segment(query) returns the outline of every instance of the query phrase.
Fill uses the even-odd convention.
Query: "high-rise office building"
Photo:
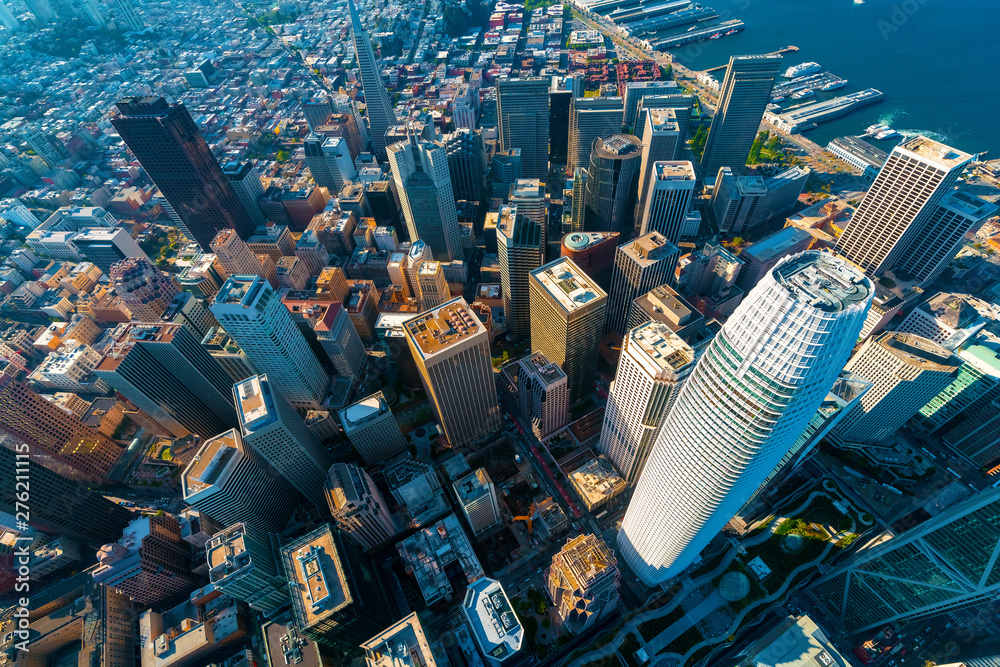
[[[4,3],[0,3],[0,25],[2,25],[8,30],[15,33],[21,29],[20,23],[8,6]]]
[[[518,362],[517,391],[520,413],[531,427],[536,437],[540,439],[552,434],[567,424],[569,420],[569,393],[567,376],[559,365],[550,361],[540,352],[536,352]]]
[[[411,241],[422,240],[433,249],[436,256],[444,262],[463,258],[461,236],[446,149],[441,142],[422,140],[411,125],[408,129],[408,140],[391,145],[388,149],[388,157]]]
[[[464,515],[475,537],[500,524],[502,520],[500,513],[496,489],[485,468],[480,468],[453,482],[453,488]]]
[[[336,194],[341,191],[347,182],[354,180],[357,171],[346,140],[341,137],[327,137],[310,134],[303,142],[305,161],[316,184],[329,190],[331,194]]]
[[[325,487],[326,475],[332,462],[330,456],[308,429],[302,420],[276,387],[271,385],[267,375],[258,375],[234,385],[233,390],[244,442],[262,455],[267,462],[293,487],[318,508],[325,507]]]
[[[647,114],[644,132],[641,136],[642,146],[638,193],[635,216],[636,226],[641,225],[645,217],[645,211],[649,203],[649,196],[654,178],[654,166],[657,162],[674,161],[680,148],[678,127],[673,109],[653,109]]]
[[[176,439],[194,433],[206,438],[236,426],[237,419],[231,392],[232,378],[184,325],[132,323],[116,329],[114,339],[94,371],[96,375],[151,417]]]
[[[548,239],[548,213],[549,197],[546,191],[546,183],[538,179],[522,179],[518,178],[509,188],[507,201],[510,206],[516,206],[519,214],[532,220],[539,225],[541,232],[541,243],[543,250],[543,258],[547,247]]]
[[[143,22],[132,4],[131,0],[116,0],[115,4],[118,24],[124,29],[130,31],[140,31],[145,27]]]
[[[174,278],[162,272],[145,259],[130,257],[117,262],[109,268],[109,282],[130,312],[133,320],[144,322],[157,322],[176,294],[181,291]]]
[[[211,249],[219,263],[229,276],[240,276],[255,275],[266,279],[272,287],[277,288],[278,284],[274,262],[268,255],[257,255],[252,252],[246,242],[232,229],[223,229],[216,234],[211,243]]]
[[[565,164],[567,156],[568,142],[568,129],[571,105],[574,98],[583,95],[582,77],[576,75],[567,77],[555,76],[551,77],[551,86],[549,92],[549,125],[550,129],[549,152],[550,161],[557,164]]]
[[[679,243],[683,238],[686,219],[690,211],[697,177],[693,164],[689,161],[653,163],[646,203],[642,208],[642,218],[637,218],[636,222],[640,228],[640,235],[655,231],[660,233],[673,244]]]
[[[610,285],[610,279],[615,257],[621,236],[618,232],[573,232],[563,236],[560,249],[560,256],[569,258],[589,276],[592,280],[606,290]]]
[[[501,274],[501,289],[504,302],[504,313],[507,324],[507,330],[514,339],[521,340],[527,338],[530,334],[528,274],[543,263],[544,256],[541,228],[535,221],[521,214],[516,206],[505,206],[501,208],[497,224],[497,243]]]
[[[378,580],[378,573],[369,560],[364,558],[346,542],[340,533],[332,531],[329,523],[322,526],[286,545],[281,550],[281,558],[291,591],[293,623],[298,632],[321,645],[348,653],[357,651],[360,644],[384,627],[390,621],[391,615],[385,593]]]
[[[587,210],[586,205],[586,196],[587,186],[589,179],[589,174],[586,168],[576,168],[573,173],[570,207],[569,231],[576,232],[581,232],[585,231],[586,214]]]
[[[757,206],[767,193],[764,178],[757,173],[745,173],[744,169],[725,166],[719,169],[709,204],[709,211],[719,231],[726,235],[736,235],[754,226]]]
[[[641,164],[641,145],[638,139],[630,135],[619,134],[594,140],[589,163],[585,200],[584,227],[587,231],[624,231],[631,231],[635,206],[637,185]]]
[[[597,367],[597,354],[606,314],[607,294],[594,282],[569,258],[560,258],[529,273],[529,295],[531,326],[531,348],[533,352],[541,352],[551,361],[560,365],[568,377],[569,401],[574,404],[592,391]]]
[[[500,411],[493,376],[488,331],[462,297],[457,297],[433,310],[427,311],[403,323],[407,340],[436,419],[452,447],[464,446],[500,428]]]
[[[637,124],[640,104],[647,97],[669,96],[678,95],[681,91],[677,83],[670,80],[660,80],[656,81],[633,81],[625,83],[623,123],[624,129],[633,133],[642,138],[642,125]]]
[[[437,307],[451,298],[450,292],[441,262],[431,261],[421,263],[416,274],[419,290],[421,307],[428,310]]]
[[[398,532],[384,497],[366,471],[353,464],[336,463],[330,468],[326,487],[328,508],[338,528],[351,539],[364,551],[371,551],[395,536]]]
[[[998,206],[963,191],[952,191],[944,195],[905,249],[900,254],[894,269],[925,286],[933,282],[951,263],[964,245],[971,241],[987,219],[997,214]]]
[[[111,266],[125,258],[132,257],[143,259],[152,263],[149,258],[133,239],[126,229],[121,227],[112,228],[86,228],[74,237],[72,241],[84,257],[98,267],[105,275],[109,275]]]
[[[704,178],[714,178],[722,167],[740,168],[745,165],[771,95],[782,61],[781,56],[774,55],[731,56],[721,88],[717,110],[713,118],[700,163],[701,172]]]
[[[230,277],[216,296],[211,310],[223,328],[242,349],[256,368],[267,375],[282,397],[297,408],[317,409],[324,399],[329,381],[327,374],[275,291],[259,276],[240,275]]]
[[[211,538],[205,548],[210,581],[221,593],[243,602],[266,617],[272,616],[291,604],[288,584],[269,535],[251,525],[240,522],[231,525]]]
[[[353,40],[358,62],[359,73],[365,98],[366,112],[371,139],[373,152],[380,158],[386,154],[386,132],[398,122],[390,97],[381,77],[381,72],[373,51],[368,31],[362,25],[354,1],[349,0],[349,7]]]
[[[30,459],[19,462],[15,443],[8,441],[7,445],[0,445],[0,464],[7,473],[0,477],[0,510],[14,516],[17,511],[18,496],[22,490],[17,484],[27,475],[32,503],[28,525],[51,535],[61,535],[92,546],[97,546],[117,539],[132,518],[131,512],[88,488],[86,484],[66,477]]]
[[[952,382],[956,376],[962,360],[933,341],[911,334],[888,332],[877,337],[869,339],[845,366],[845,370],[852,372],[873,383],[873,387],[850,412],[841,419],[835,432],[837,436],[849,442],[878,443],[888,438],[923,406]]]
[[[319,344],[330,360],[337,374],[347,377],[357,377],[366,359],[367,351],[345,307],[339,303],[333,303],[326,307],[319,319],[311,324]]]
[[[361,399],[339,411],[340,420],[345,434],[355,449],[368,465],[373,465],[386,460],[406,450],[407,442],[382,392],[378,392]]]
[[[428,642],[416,611],[412,612],[362,644],[360,648],[365,651],[368,667],[397,667],[398,663],[408,661],[415,667],[439,667]]]
[[[676,399],[683,382],[695,367],[696,352],[665,324],[660,322],[647,322],[629,331],[623,341],[615,380],[611,384],[598,448],[612,463],[626,482],[633,484],[638,480],[664,418]]]
[[[16,368],[9,366],[0,375],[0,430],[30,446],[31,459],[66,477],[86,482],[103,482],[111,476],[123,450],[107,437],[81,422],[79,418],[40,396],[26,385]]]
[[[995,600],[1000,588],[999,564],[994,556],[1000,545],[1000,489],[993,487],[948,507],[922,523],[876,545],[862,550],[828,574],[823,576],[810,586],[810,596],[827,612],[837,629],[850,635],[879,629],[891,623],[904,623],[957,610],[969,606]]]
[[[127,97],[117,103],[118,112],[111,123],[183,223],[185,228],[207,253],[214,235],[221,229],[232,228],[242,238],[249,237],[257,226],[237,195],[184,105],[180,104],[169,105],[162,97]],[[118,0],[120,5],[130,0]]]
[[[928,253],[935,252],[932,246],[943,243],[939,226],[948,216],[935,216],[935,212],[973,156],[919,135],[902,143],[892,150],[885,164],[860,202],[848,226],[837,242],[836,250],[860,266],[870,275],[878,275],[895,268],[907,255],[921,257],[937,268]],[[930,266],[910,266],[923,274]]]
[[[545,77],[513,78],[502,77],[497,81],[497,107],[500,150],[520,149],[520,177],[546,179],[548,174],[549,116],[549,79]]]
[[[494,192],[505,192],[516,180],[521,178],[521,164],[520,147],[506,150],[498,150],[494,153],[491,164]]]
[[[873,283],[846,261],[829,254],[811,251],[787,259],[772,270],[743,301],[715,337],[684,384],[655,441],[617,537],[622,557],[647,585],[658,584],[682,572],[753,493],[784,456],[818,408],[843,367],[860,330],[874,292]]]
[[[645,126],[645,118],[651,109],[673,109],[679,133],[678,143],[679,147],[685,147],[689,134],[691,118],[697,98],[693,95],[648,95],[639,100],[637,110],[634,133],[642,139]]]
[[[545,574],[546,587],[564,629],[577,634],[585,632],[621,606],[618,591],[621,577],[615,556],[602,539],[592,534],[574,536],[553,556],[551,564]]]
[[[444,137],[444,144],[446,149],[448,165],[451,178],[453,195],[456,200],[480,201],[483,196],[483,187],[486,169],[486,153],[481,131],[460,128]]]
[[[297,498],[280,479],[274,476],[262,454],[246,444],[237,429],[231,429],[206,440],[182,474],[181,483],[183,498],[186,503],[223,525],[242,522],[258,530],[277,533],[283,530],[296,505]]]
[[[736,284],[744,293],[748,292],[784,257],[800,253],[808,249],[813,242],[814,237],[806,231],[797,227],[788,226],[758,241],[743,249],[739,256],[744,264],[738,275]]]
[[[629,242],[618,247],[608,296],[607,317],[605,325],[605,332],[614,332],[621,336],[626,336],[627,324],[633,300],[662,284],[672,282],[680,250],[660,233],[655,231],[636,238]]]
[[[133,520],[126,528],[118,541],[104,545],[97,553],[99,565],[90,572],[95,582],[106,585],[130,597],[136,604],[148,606],[160,605],[188,593],[197,587],[197,579],[191,572],[191,559],[190,546],[181,538],[181,530],[176,518],[168,514],[157,516],[146,516]]]
[[[991,335],[982,335],[956,353],[962,363],[954,380],[943,390],[920,409],[921,422],[924,427],[932,431],[943,427],[957,417],[977,405],[1000,396],[1000,340]]]
[[[264,193],[258,169],[251,161],[232,161],[223,166],[223,171],[238,198],[243,205],[254,224],[259,227],[265,225],[266,221],[259,202]]]
[[[567,162],[567,168],[572,170],[578,167],[587,167],[590,163],[590,155],[596,139],[611,137],[622,132],[623,108],[623,101],[621,97],[579,97],[572,100],[569,118],[569,132]]]

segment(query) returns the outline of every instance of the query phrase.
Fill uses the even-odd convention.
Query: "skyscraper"
[[[206,440],[185,470],[181,478],[182,495],[186,503],[224,525],[242,522],[261,531],[282,532],[295,507],[297,498],[279,478],[275,477],[261,453],[245,444],[238,429],[230,429]]]
[[[181,291],[174,278],[162,272],[145,258],[128,257],[111,266],[109,272],[109,282],[130,312],[133,320],[144,322],[154,322],[158,321],[176,294]]]
[[[679,132],[674,111],[670,109],[653,109],[646,116],[645,130],[641,136],[642,146],[642,153],[639,180],[638,197],[636,205],[635,222],[636,226],[641,225],[645,217],[645,209],[649,204],[648,199],[654,178],[654,163],[665,161],[674,161],[679,148]]]
[[[481,131],[461,128],[443,138],[446,150],[449,170],[451,176],[453,195],[456,200],[480,201],[483,196],[483,186],[486,168],[486,153]]]
[[[681,241],[686,218],[691,208],[696,180],[694,165],[688,161],[679,162],[655,162],[650,176],[651,182],[647,194],[647,201],[643,209],[643,218],[637,218],[636,222],[640,227],[640,235],[655,231],[660,233],[670,242],[676,244]]]
[[[681,573],[744,503],[780,461],[816,411],[843,367],[864,321],[874,290],[872,282],[847,262],[827,253],[806,252],[779,263],[737,308],[705,352],[681,390],[654,443],[618,535],[622,556],[642,580],[652,586]]]
[[[283,398],[297,408],[317,409],[324,398],[329,381],[327,374],[275,291],[260,276],[230,276],[216,296],[211,310],[223,328],[242,349],[256,368],[268,376]]]
[[[290,605],[289,586],[268,534],[242,521],[229,526],[209,540],[205,548],[210,580],[217,590],[235,599],[245,602],[253,609],[267,616],[271,616]]]
[[[104,545],[97,553],[99,565],[90,572],[95,582],[109,586],[128,596],[139,605],[159,605],[186,594],[197,586],[197,580],[190,570],[190,546],[181,538],[181,530],[176,518],[168,514],[157,516],[146,516],[133,520],[126,528],[117,542]]]
[[[508,205],[517,207],[518,213],[532,220],[539,226],[541,233],[541,243],[543,260],[547,251],[548,235],[548,216],[549,196],[546,191],[546,183],[538,179],[523,179],[519,178],[512,183],[508,191]]]
[[[888,332],[877,337],[869,339],[845,366],[845,370],[852,372],[873,383],[873,388],[852,410],[841,419],[835,432],[840,437],[850,442],[878,443],[888,438],[921,408],[954,380],[962,362],[958,357],[934,342],[912,334]]]
[[[382,392],[378,391],[371,395],[357,401],[339,411],[340,420],[345,434],[355,449],[368,465],[375,465],[405,451],[407,447],[407,442]]]
[[[330,468],[326,487],[328,508],[339,529],[356,543],[363,551],[371,551],[389,540],[397,534],[397,530],[384,497],[366,471],[353,464],[336,463]]]
[[[14,516],[17,511],[18,494],[24,489],[18,487],[17,482],[22,481],[22,469],[29,479],[32,504],[28,525],[46,533],[65,536],[90,545],[100,545],[118,538],[131,519],[131,512],[88,488],[86,484],[66,477],[32,460],[19,464],[13,443],[9,442],[8,446],[0,445],[0,464],[7,473],[0,477],[0,510]]]
[[[423,140],[411,126],[408,130],[408,140],[388,146],[388,156],[408,231],[411,241],[422,240],[433,249],[436,256],[444,262],[463,258],[460,230],[449,168],[447,150],[440,142]]]
[[[631,135],[617,134],[604,139],[595,139],[591,153],[585,199],[584,225],[585,231],[624,231],[631,232],[635,208],[637,184],[641,165],[641,145],[638,139]]]
[[[529,273],[529,295],[531,326],[531,348],[533,352],[541,352],[551,361],[560,365],[568,378],[570,404],[578,401],[592,391],[597,367],[597,350],[602,336],[607,304],[607,294],[594,282],[569,258],[560,258]]]
[[[569,417],[568,383],[566,374],[558,364],[551,362],[540,352],[536,352],[516,362],[519,366],[517,374],[519,410],[537,438],[542,439],[554,433],[568,423]]]
[[[567,168],[571,170],[580,167],[587,167],[590,162],[590,155],[596,139],[608,137],[622,133],[623,101],[621,97],[579,97],[572,100],[569,118],[569,128]]]
[[[621,577],[615,557],[602,539],[592,534],[573,536],[554,556],[545,576],[547,590],[564,629],[577,634],[585,632],[600,620],[616,610],[620,604],[618,589]]]
[[[119,330],[94,372],[98,376],[164,427],[173,437],[180,438],[193,433],[207,438],[238,425],[231,392],[232,378],[184,325],[132,323]]]
[[[625,83],[623,124],[625,131],[631,131],[642,138],[642,125],[637,124],[638,109],[641,101],[647,97],[660,96],[669,96],[679,94],[681,90],[675,81],[667,80],[657,81],[633,81]]]
[[[293,487],[318,508],[325,508],[325,486],[326,474],[333,461],[289,404],[269,381],[267,375],[259,375],[240,382],[233,387],[243,440],[250,447],[261,454],[268,463],[273,468]]]
[[[681,147],[685,146],[689,136],[690,122],[694,107],[697,98],[693,95],[645,95],[638,103],[634,133],[642,139],[646,116],[651,109],[673,109],[678,127],[679,133],[678,143]]]
[[[628,483],[634,484],[638,479],[663,420],[676,398],[682,383],[695,367],[695,351],[665,324],[658,322],[648,322],[629,331],[623,341],[615,380],[610,385],[604,421],[598,446]]]
[[[500,262],[501,276],[501,288],[504,301],[504,312],[508,330],[512,338],[519,340],[527,338],[530,334],[528,274],[543,263],[544,254],[541,237],[541,227],[531,219],[519,213],[517,206],[505,206],[501,208],[497,224],[498,257]]]
[[[836,250],[860,266],[870,275],[878,275],[894,268],[908,256],[919,257],[928,264],[924,266],[907,266],[923,275],[938,267],[927,253],[933,253],[937,245],[950,246],[939,234],[943,218],[935,219],[935,211],[973,156],[922,136],[918,136],[896,146],[855,211],[850,224],[838,240]],[[963,221],[961,228],[970,228],[974,225]]]
[[[939,429],[972,408],[1000,395],[1000,340],[989,333],[975,339],[956,353],[962,363],[954,380],[943,390],[920,409],[922,426],[931,431]]]
[[[86,482],[102,482],[109,478],[122,454],[122,449],[107,437],[81,422],[79,418],[37,394],[25,384],[16,368],[9,366],[0,375],[0,431],[16,438],[30,446],[31,459],[66,477]]]
[[[500,150],[520,149],[521,165],[520,177],[546,179],[548,171],[549,116],[549,79],[544,77],[515,78],[501,77],[497,83],[497,107]]]
[[[479,468],[454,482],[452,486],[469,526],[472,530],[473,536],[477,537],[486,531],[495,527],[502,522],[497,496],[497,491],[485,468]]]
[[[679,249],[658,232],[651,232],[618,247],[608,296],[607,317],[605,325],[605,332],[614,332],[621,336],[626,336],[627,324],[633,300],[662,284],[672,282],[674,273],[680,253]]]
[[[236,195],[246,210],[252,222],[258,227],[267,224],[259,202],[264,193],[258,169],[251,161],[232,161],[223,166],[223,170]]]
[[[589,178],[589,174],[586,168],[576,168],[573,173],[570,209],[570,231],[575,232],[585,232],[586,210],[586,194]]]
[[[305,160],[308,167],[316,184],[329,190],[332,195],[339,193],[347,182],[352,180],[356,177],[357,171],[346,140],[341,137],[325,137],[311,134],[307,136],[303,144]]]
[[[493,375],[487,330],[462,297],[457,297],[433,310],[427,311],[403,323],[404,331],[437,422],[441,425],[448,442],[454,447],[464,446],[500,428],[500,412]]]
[[[117,103],[118,112],[111,123],[193,237],[207,253],[212,239],[220,229],[231,228],[242,238],[249,237],[257,226],[243,205],[187,110],[183,104],[168,105],[162,97],[127,97]],[[130,0],[118,0],[120,7]]]
[[[745,165],[772,92],[782,60],[781,56],[772,55],[731,56],[721,89],[718,106],[709,131],[700,164],[701,172],[704,178],[714,178],[722,166],[737,168]]]
[[[130,31],[139,31],[144,28],[144,24],[132,4],[131,0],[116,0],[115,4],[117,11],[118,22],[123,29]]]
[[[838,629],[850,635],[879,629],[890,623],[902,623],[941,614],[995,599],[1000,589],[1000,565],[994,556],[1000,545],[1000,488],[993,487],[982,491],[963,501],[946,508],[921,524],[876,545],[862,550],[840,566],[811,585],[810,596],[827,612]]]
[[[224,229],[219,231],[211,241],[211,250],[227,274],[232,276],[249,275],[259,276],[267,280],[272,287],[277,288],[277,279],[275,265],[269,256],[263,255],[255,255],[244,240],[232,229]]]
[[[373,152],[380,158],[386,154],[386,134],[389,128],[396,125],[398,121],[389,95],[381,78],[381,73],[367,32],[361,24],[354,0],[349,0],[349,8],[354,46],[357,57],[360,77],[365,98],[366,112],[371,137]]]

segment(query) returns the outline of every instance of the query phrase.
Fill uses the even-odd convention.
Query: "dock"
[[[809,88],[819,92],[824,85],[837,82],[843,81],[843,79],[827,71],[796,78],[789,81],[777,84],[772,91],[772,98],[781,97],[789,97],[792,93]]]
[[[792,44],[763,55],[782,55],[786,53],[797,52],[800,48]],[[724,64],[722,65],[704,70],[707,74],[718,70],[723,70],[727,68],[729,64]]]
[[[620,23],[621,28],[633,36],[654,35],[660,31],[666,29],[717,18],[719,13],[710,7],[696,6],[663,16],[654,17],[628,23]]]
[[[797,106],[782,113],[768,112],[764,113],[764,120],[780,130],[791,134],[806,131],[815,127],[819,124],[844,115],[859,108],[882,101],[885,95],[876,89],[867,89],[858,92],[824,101]]]
[[[690,43],[712,39],[716,34],[720,37],[726,33],[739,32],[745,30],[745,24],[740,20],[731,20],[723,23],[703,28],[665,39],[649,42],[652,48],[658,50],[668,49]]]

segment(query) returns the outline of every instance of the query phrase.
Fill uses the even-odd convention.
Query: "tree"
[[[278,150],[276,157],[277,162],[283,162],[289,159],[290,155],[288,151],[284,150]]]

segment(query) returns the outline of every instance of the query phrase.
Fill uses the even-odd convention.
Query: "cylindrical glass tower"
[[[683,571],[768,476],[810,420],[843,368],[867,314],[874,291],[871,281],[855,266],[826,252],[810,251],[786,259],[768,273],[738,307],[705,352],[668,414],[640,477],[618,536],[622,557],[647,585],[656,585]]]

